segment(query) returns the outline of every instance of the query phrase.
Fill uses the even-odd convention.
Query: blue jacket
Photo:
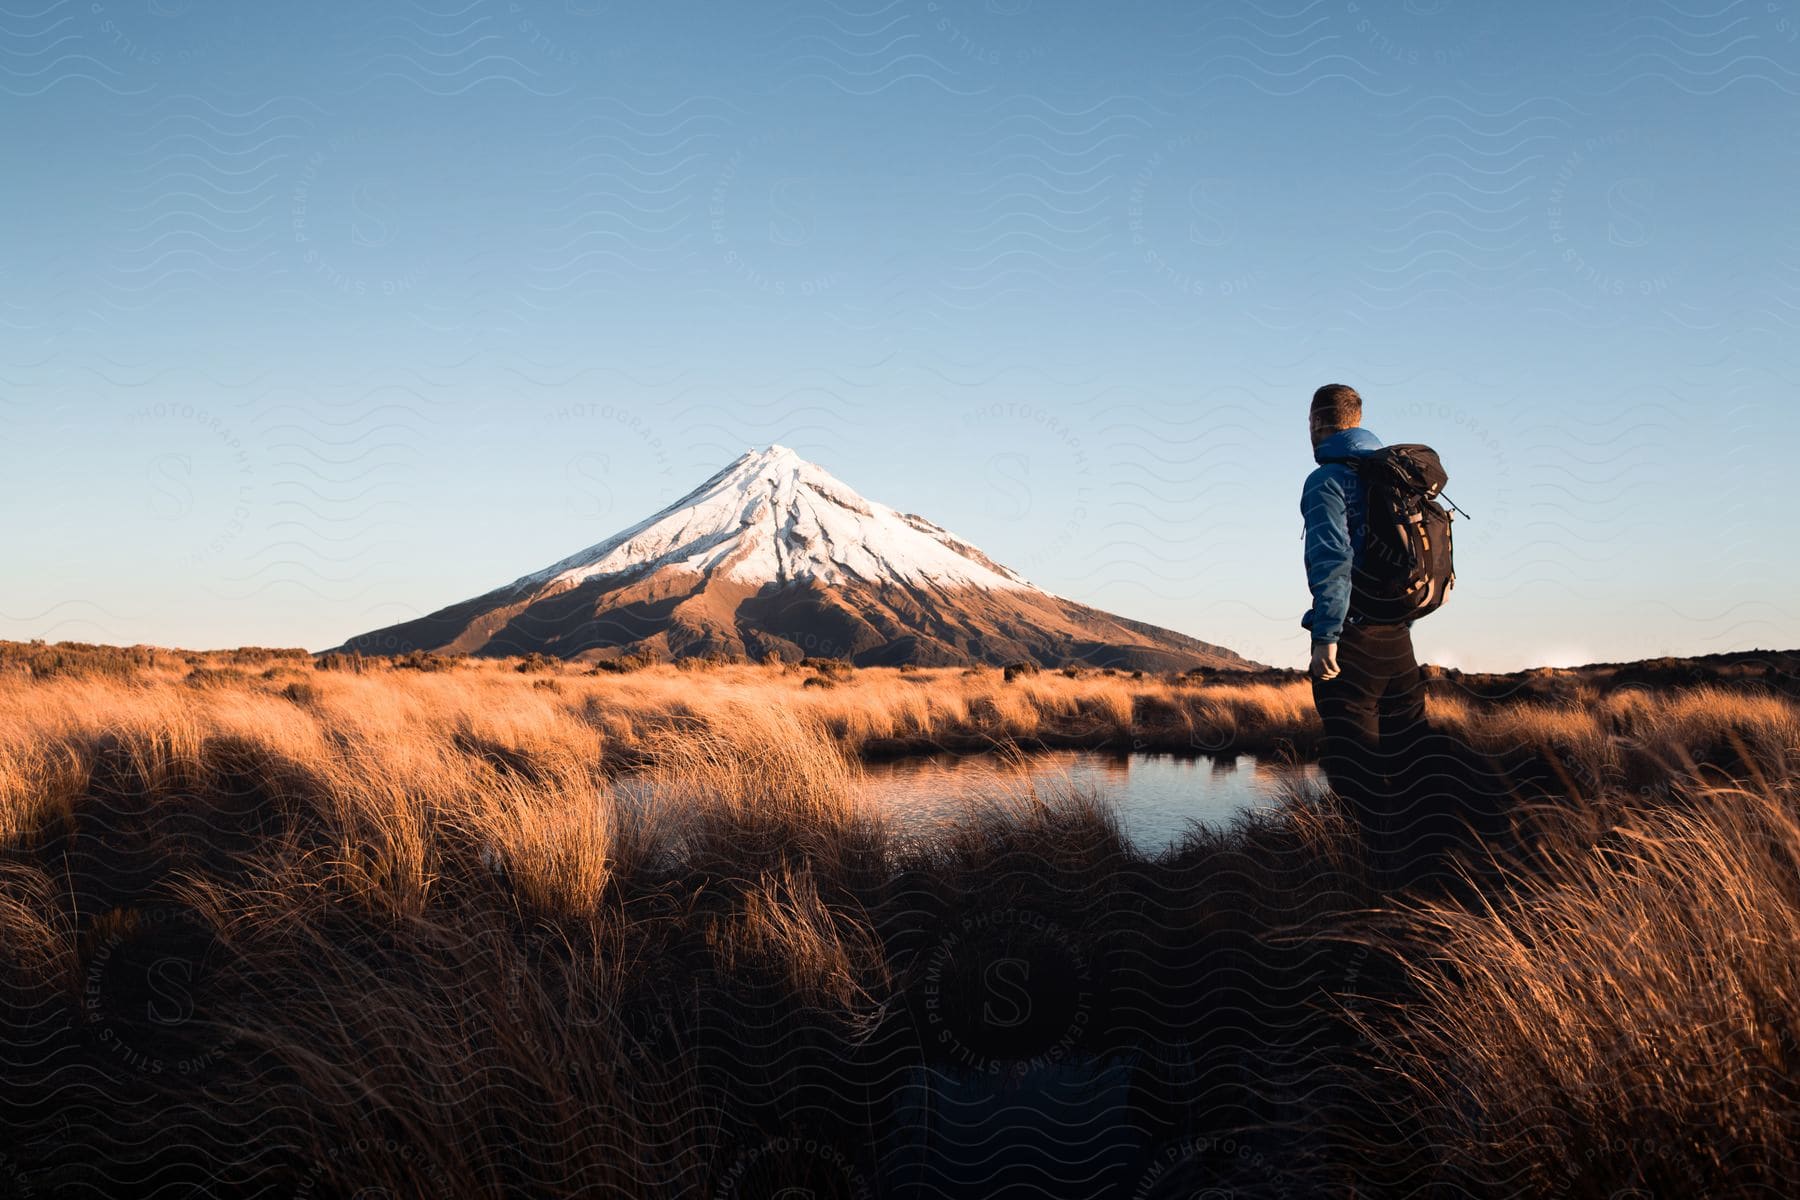
[[[1311,630],[1313,643],[1338,642],[1349,608],[1352,569],[1363,553],[1360,532],[1365,526],[1365,499],[1363,485],[1352,467],[1342,463],[1321,464],[1308,475],[1302,488],[1301,509],[1304,520],[1304,562],[1314,605],[1302,618],[1301,625]],[[1356,457],[1381,448],[1382,442],[1366,428],[1354,427],[1334,433],[1315,448],[1315,460],[1336,457]]]

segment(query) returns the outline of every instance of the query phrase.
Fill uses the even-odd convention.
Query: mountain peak
[[[741,463],[748,462],[775,464],[800,463],[804,462],[795,450],[777,443],[772,443],[761,449],[751,446],[737,461]]]
[[[759,450],[753,448],[672,505],[604,541],[516,582],[514,586],[575,585],[592,579],[668,568],[754,587],[808,580],[827,585],[851,583],[919,588],[969,587],[993,590],[1032,587],[1020,576],[935,524],[867,499],[824,469],[778,443]]]

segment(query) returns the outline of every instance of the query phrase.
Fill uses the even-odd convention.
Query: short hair
[[[1356,427],[1362,418],[1362,399],[1355,389],[1343,384],[1330,384],[1318,388],[1313,395],[1311,403],[1310,419],[1315,425],[1327,426],[1335,431]]]

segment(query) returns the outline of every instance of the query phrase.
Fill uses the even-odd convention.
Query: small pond
[[[1114,806],[1125,834],[1142,849],[1153,852],[1179,838],[1190,821],[1223,826],[1239,811],[1278,803],[1282,786],[1302,786],[1318,778],[1317,766],[1263,763],[1248,754],[1229,759],[1136,753],[1112,754],[1088,751],[1044,751],[1019,759],[990,754],[916,756],[869,764],[865,768],[864,785],[869,796],[893,815],[901,833],[924,833],[939,823],[958,820],[971,806],[1011,795],[1034,793],[1050,798],[1071,788],[1096,793]]]

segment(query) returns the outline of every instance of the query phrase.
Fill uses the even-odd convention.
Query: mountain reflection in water
[[[919,834],[1010,798],[1035,794],[1048,800],[1071,789],[1097,794],[1115,807],[1125,834],[1145,851],[1154,851],[1177,839],[1191,821],[1222,826],[1241,810],[1277,804],[1283,786],[1306,786],[1319,778],[1316,766],[1260,762],[1251,755],[1215,758],[1136,753],[1123,755],[1081,751],[1048,751],[1021,756],[982,754],[918,756],[867,765],[863,784],[866,794],[895,818],[900,832]]]

